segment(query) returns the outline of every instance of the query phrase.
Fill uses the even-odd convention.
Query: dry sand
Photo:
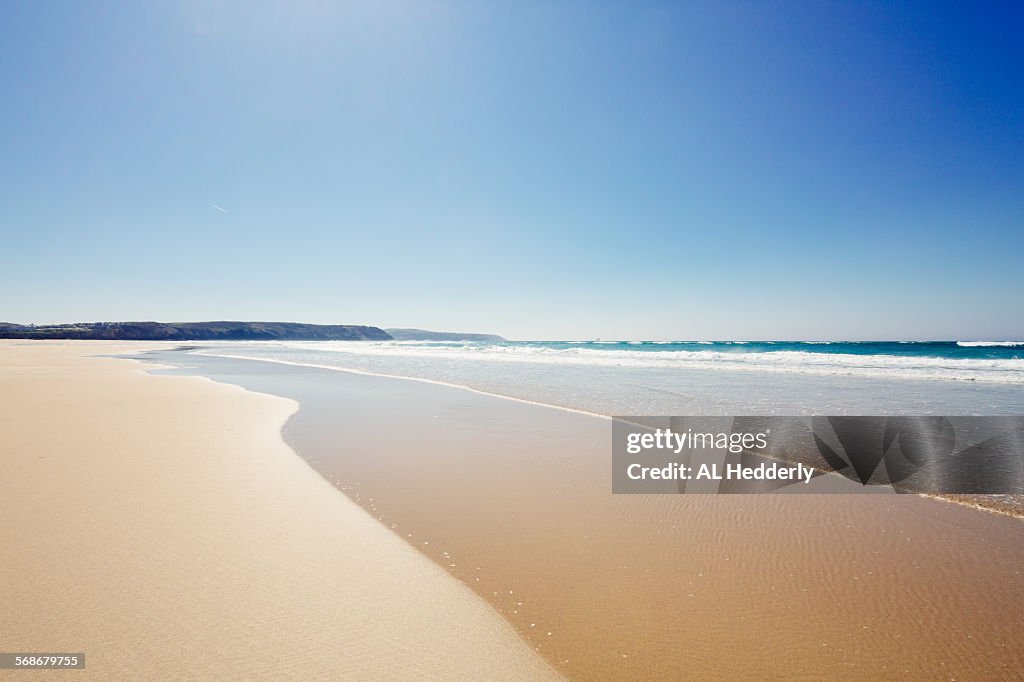
[[[544,679],[556,675],[483,600],[386,529],[314,472],[280,440],[280,427],[296,408],[295,402],[197,378],[145,375],[134,361],[83,356],[139,350],[140,344],[0,341],[0,647],[4,651],[86,652],[86,671],[35,673],[33,679],[76,677],[132,679]]]

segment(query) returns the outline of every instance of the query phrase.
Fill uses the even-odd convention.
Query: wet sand
[[[1020,678],[1024,670],[1024,521],[932,499],[906,495],[773,495],[745,496],[611,495],[610,421],[425,383],[266,363],[189,356],[190,371],[298,400],[302,407],[284,428],[285,439],[319,472],[399,536],[488,600],[554,667],[575,679],[824,678]]]
[[[154,344],[0,341],[0,602],[0,650],[7,652],[86,652],[85,671],[0,672],[1,677],[117,679],[555,679],[555,673],[486,602],[391,533],[316,474],[281,441],[280,428],[297,407],[293,401],[195,377],[152,376],[135,361],[82,356],[131,352]]]

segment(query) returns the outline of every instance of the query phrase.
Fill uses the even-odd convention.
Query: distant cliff
[[[393,339],[401,341],[421,341],[465,341],[488,342],[500,342],[507,341],[503,337],[491,334],[447,332],[439,332],[417,329],[390,328],[385,330]]]
[[[393,337],[378,327],[346,325],[325,325],[279,322],[251,322],[229,321],[175,323],[147,322],[114,322],[80,323],[38,326],[0,323],[0,338],[15,339],[50,339],[184,341],[241,340],[388,340]]]

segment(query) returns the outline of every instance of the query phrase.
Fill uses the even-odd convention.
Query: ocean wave
[[[1024,346],[1024,341],[957,341],[957,345],[961,347],[1013,347]]]
[[[448,344],[418,345],[392,342],[286,342],[282,345],[292,350],[343,354],[354,356],[417,358],[425,360],[489,362],[664,369],[697,369],[821,375],[844,375],[897,379],[945,380],[1024,384],[1024,359],[990,358],[954,358],[868,354],[859,355],[788,350],[754,353],[723,352],[712,350],[634,350],[626,346],[615,349],[575,346],[565,347],[537,344]]]

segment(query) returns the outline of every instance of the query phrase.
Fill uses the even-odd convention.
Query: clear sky
[[[19,322],[244,319],[347,323],[500,333],[511,338],[1024,339],[1024,5],[978,2],[479,2],[29,2],[0,6],[0,320]]]

